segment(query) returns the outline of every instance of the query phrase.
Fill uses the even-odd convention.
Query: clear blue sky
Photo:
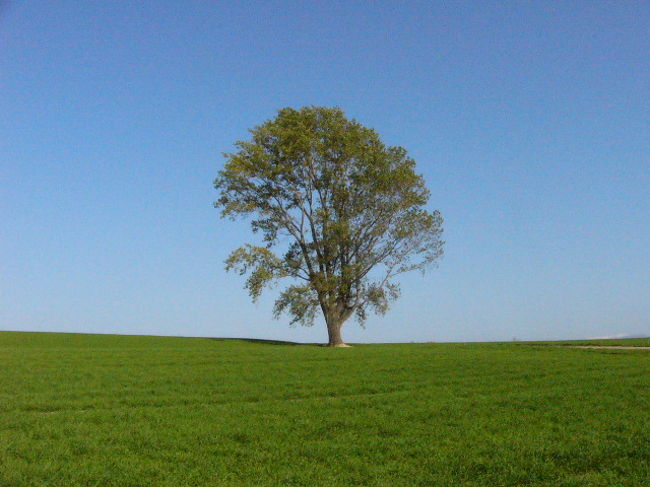
[[[0,5],[0,329],[249,337],[325,341],[325,328],[293,329],[271,318],[273,294],[251,305],[238,275],[225,273],[222,263],[229,250],[248,240],[248,226],[219,219],[212,182],[233,142],[284,106],[339,105],[352,117],[377,130],[387,143],[407,147],[432,190],[432,206],[445,216],[446,255],[437,271],[403,278],[403,297],[384,318],[370,318],[364,331],[350,321],[343,330],[348,341],[498,340],[578,338],[622,334],[650,334],[650,6],[645,2],[254,2],[97,0],[44,2],[18,0]]]

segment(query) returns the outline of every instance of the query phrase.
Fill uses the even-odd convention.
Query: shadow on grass
[[[240,341],[257,344],[273,345],[290,346],[323,346],[319,343],[303,343],[287,341],[265,339],[243,338],[209,338],[210,340],[219,341]]]

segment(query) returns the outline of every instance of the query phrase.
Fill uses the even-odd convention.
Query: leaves
[[[276,300],[273,313],[275,318],[279,319],[283,312],[288,311],[291,318],[291,324],[299,324],[303,326],[313,326],[319,304],[317,293],[311,284],[305,284],[300,286],[294,285],[290,286],[281,293],[279,298]]]
[[[353,312],[361,322],[365,319],[367,308],[379,313],[386,312],[390,302],[398,297],[399,289],[392,279],[404,272],[427,269],[443,255],[442,218],[438,211],[429,212],[424,208],[430,197],[422,176],[415,172],[415,162],[402,147],[385,147],[375,131],[347,118],[339,108],[306,107],[299,110],[286,108],[279,111],[277,117],[251,130],[251,140],[236,142],[237,152],[225,154],[227,161],[214,183],[221,196],[215,204],[225,218],[250,217],[252,230],[262,235],[266,248],[248,245],[233,252],[226,262],[226,268],[249,274],[246,286],[254,300],[259,296],[264,287],[283,277],[290,277],[303,282],[288,287],[277,299],[274,314],[289,313],[293,323],[312,325],[319,305],[327,322],[343,323]],[[281,250],[282,258],[272,252],[273,247]]]
[[[286,272],[284,262],[276,256],[269,249],[248,244],[243,247],[241,247],[232,252],[225,262],[227,271],[235,270],[241,275],[250,273],[249,277],[246,282],[246,287],[254,301],[260,296],[264,287],[272,281],[290,275]]]

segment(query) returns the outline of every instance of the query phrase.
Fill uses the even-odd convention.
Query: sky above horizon
[[[403,296],[384,317],[370,316],[364,330],[351,320],[342,331],[349,342],[531,340],[650,334],[650,4],[643,2],[390,2],[35,1],[0,2],[0,330],[14,330],[268,338],[301,341],[326,341],[325,327],[293,328],[272,318],[273,290],[253,305],[243,288],[243,277],[225,272],[223,262],[230,250],[250,240],[248,223],[223,221],[212,204],[218,195],[211,184],[235,141],[247,137],[247,129],[274,116],[279,107],[313,105],[338,106],[365,125],[375,128],[386,143],[406,147],[432,192],[430,209],[440,209],[445,219],[445,255],[438,268],[423,276],[417,273],[402,278]]]

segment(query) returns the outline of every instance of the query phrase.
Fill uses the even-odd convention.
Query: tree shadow
[[[318,346],[323,345],[318,343],[305,343],[286,341],[265,339],[245,338],[209,338],[210,340],[219,341],[240,341],[257,344],[288,346]]]

